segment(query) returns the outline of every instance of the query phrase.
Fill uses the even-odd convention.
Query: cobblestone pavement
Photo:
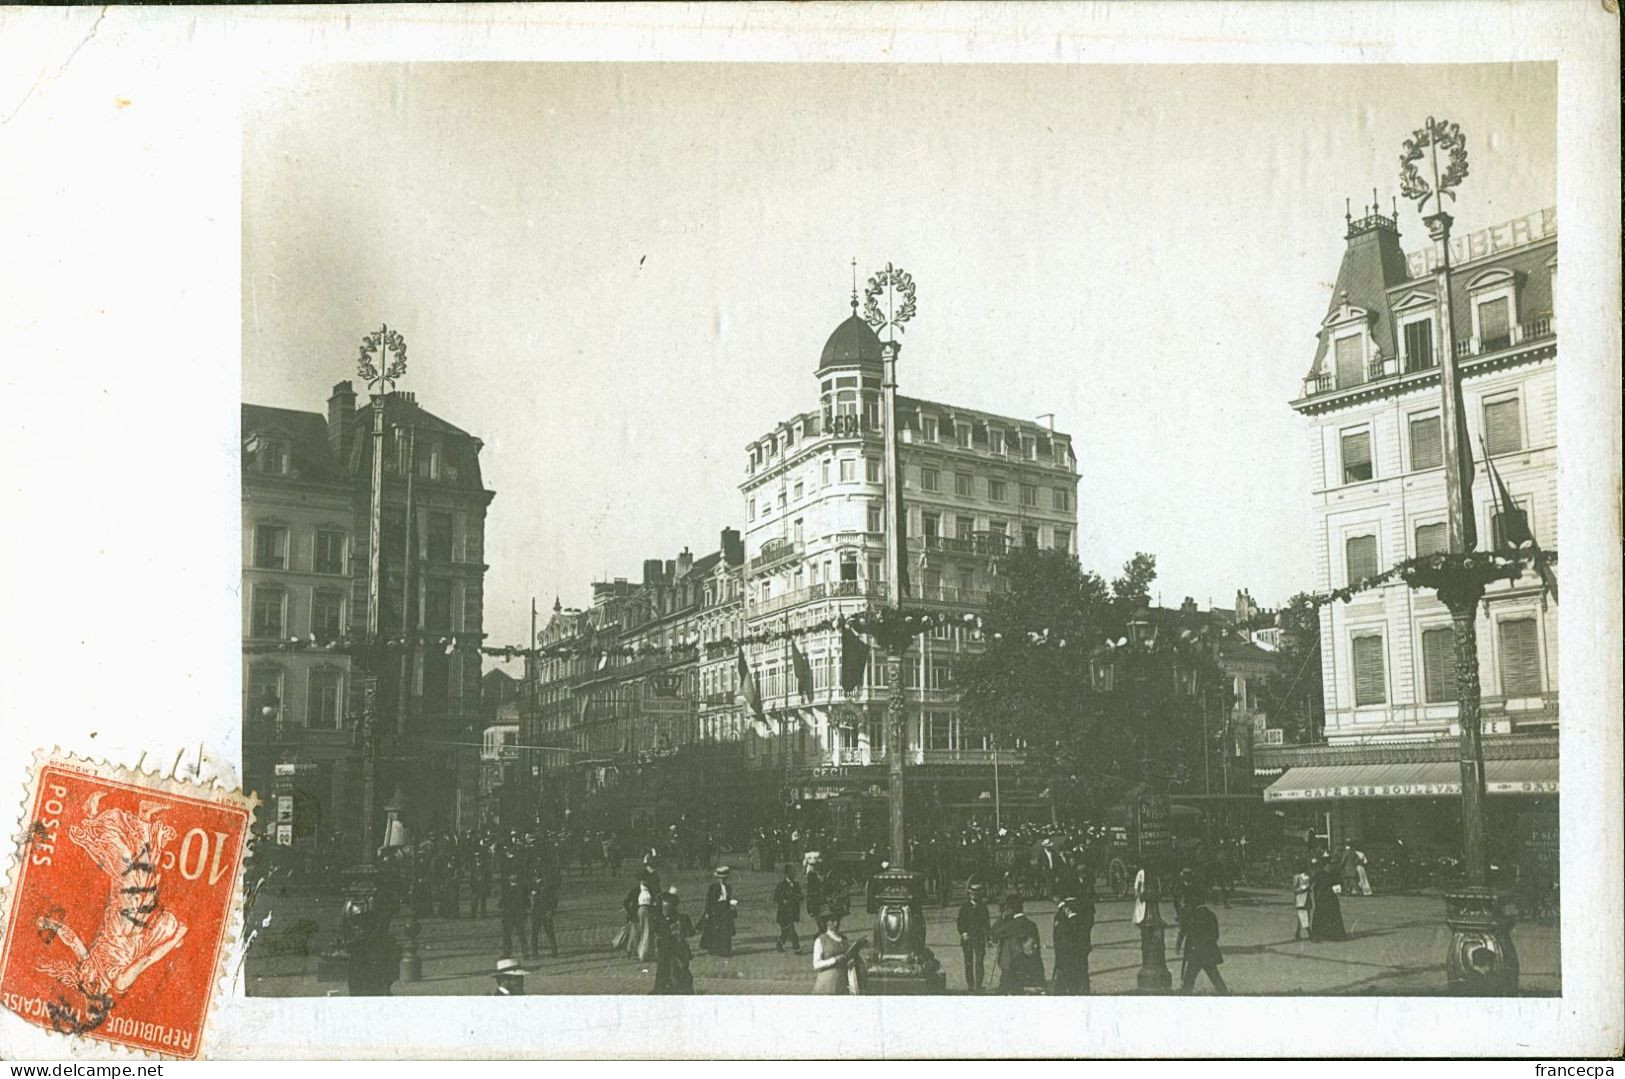
[[[1443,992],[1446,930],[1439,896],[1374,896],[1343,899],[1343,912],[1350,939],[1335,943],[1295,942],[1289,894],[1285,890],[1237,892],[1229,909],[1217,904],[1225,962],[1221,970],[1232,992],[1244,994],[1430,994]],[[608,943],[621,921],[620,901],[631,881],[600,872],[586,877],[569,874],[555,924],[561,955],[527,961],[529,994],[612,994],[649,992],[654,967],[608,951]],[[343,995],[344,984],[318,981],[316,951],[329,940],[338,915],[336,899],[261,894],[250,917],[251,928],[270,916],[246,964],[247,993],[268,996]],[[771,895],[775,874],[736,870],[734,879],[741,899],[734,957],[722,959],[696,949],[693,970],[699,993],[787,994],[811,991],[810,955],[776,952]],[[494,904],[485,918],[425,918],[421,931],[422,981],[396,983],[395,993],[406,995],[488,994],[493,988],[489,974],[501,952],[501,928]],[[1139,938],[1127,900],[1100,901],[1091,957],[1093,991],[1098,994],[1132,994],[1140,964]],[[1520,924],[1515,932],[1525,994],[1556,994],[1561,990],[1557,926]],[[928,906],[928,942],[947,972],[950,991],[964,992],[963,961],[954,926],[956,905],[942,907]],[[697,920],[708,876],[701,871],[676,871],[662,876],[680,890],[684,910]],[[1052,967],[1052,904],[1033,902],[1027,908],[1043,935],[1046,972]],[[873,936],[872,921],[858,902],[845,927],[850,936]],[[296,954],[301,921],[322,926],[309,937],[308,955]],[[1179,981],[1173,926],[1167,933],[1168,964]],[[806,918],[799,925],[809,953],[813,926]],[[1204,975],[1196,991],[1212,992]],[[997,982],[990,954],[987,978]]]

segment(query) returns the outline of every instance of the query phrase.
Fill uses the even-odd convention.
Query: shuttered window
[[[1430,318],[1404,325],[1404,333],[1407,371],[1416,371],[1434,367],[1433,349],[1432,322]]]
[[[1444,553],[1448,552],[1448,542],[1447,525],[1443,522],[1436,522],[1417,526],[1415,532],[1415,554],[1419,557],[1427,555]]]
[[[1374,576],[1378,571],[1376,537],[1371,535],[1348,537],[1346,545],[1347,584],[1353,585],[1366,578]]]
[[[1486,452],[1491,455],[1514,452],[1522,448],[1521,418],[1518,398],[1512,397],[1488,402],[1484,404],[1484,440]]]
[[[1352,642],[1356,707],[1386,703],[1386,686],[1383,655],[1383,639],[1378,635],[1355,637]]]
[[[1370,435],[1368,431],[1343,433],[1341,441],[1341,452],[1344,484],[1373,479],[1373,472],[1371,456]]]
[[[1341,388],[1360,384],[1365,381],[1363,349],[1358,335],[1350,335],[1335,340],[1335,354],[1337,386]]]
[[[1525,697],[1539,695],[1542,691],[1537,630],[1534,618],[1505,619],[1498,624],[1502,691],[1505,697]]]
[[[1481,349],[1488,350],[1507,347],[1510,343],[1509,301],[1504,297],[1478,304]]]
[[[1425,699],[1426,703],[1442,703],[1455,701],[1457,697],[1454,650],[1454,634],[1450,626],[1425,630],[1422,635]]]
[[[1420,470],[1438,467],[1442,464],[1442,431],[1439,415],[1413,417],[1409,422],[1411,470]]]

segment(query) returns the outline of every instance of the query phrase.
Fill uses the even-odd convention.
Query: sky
[[[322,412],[333,383],[352,377],[359,339],[385,321],[408,340],[407,388],[426,409],[482,438],[484,483],[497,493],[487,516],[485,626],[491,645],[524,643],[531,605],[587,606],[591,581],[638,574],[643,560],[716,550],[720,528],[742,526],[745,446],[783,417],[816,407],[815,367],[825,338],[848,313],[853,258],[864,276],[892,262],[913,274],[919,298],[897,369],[901,393],[1034,420],[1047,412],[1074,439],[1079,471],[1079,559],[1108,578],[1138,550],[1157,555],[1161,601],[1229,605],[1241,587],[1269,606],[1309,587],[1311,544],[1307,423],[1293,411],[1344,249],[1344,203],[1392,205],[1400,143],[1432,113],[1462,125],[1472,168],[1452,209],[1459,234],[1556,204],[1556,74],[1551,64],[1258,66],[489,63],[349,65],[305,69],[247,102],[243,144],[243,400]],[[1417,211],[1400,200],[1402,246],[1425,245]]]

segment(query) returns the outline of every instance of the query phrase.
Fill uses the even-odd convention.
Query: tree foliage
[[[1008,590],[995,597],[984,620],[984,651],[962,665],[957,676],[966,728],[988,734],[1000,748],[1019,750],[1031,765],[1045,771],[1057,804],[1084,815],[1099,810],[1144,780],[1175,788],[1200,780],[1204,747],[1211,752],[1203,710],[1222,716],[1228,707],[1228,687],[1211,654],[1196,649],[1189,619],[1180,612],[1148,610],[1148,601],[1156,573],[1154,555],[1138,553],[1109,584],[1064,552],[1021,549],[1006,562]],[[1145,629],[1156,626],[1155,643]]]
[[[1270,722],[1284,731],[1284,740],[1291,745],[1319,740],[1324,727],[1324,707],[1319,632],[1319,610],[1310,594],[1300,593],[1289,599],[1279,612],[1281,673],[1267,678],[1263,685]]]

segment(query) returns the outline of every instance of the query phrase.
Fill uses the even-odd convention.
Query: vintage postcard
[[[0,971],[0,1046],[87,1053],[107,1042],[172,1057],[1592,1055],[1620,1047],[1619,297],[1617,11],[1581,2],[1528,5],[1127,4],[214,10],[194,21],[122,9],[41,30],[60,64],[5,90],[18,147],[53,148],[52,176],[108,161],[114,209],[86,211],[73,236],[102,272],[70,303],[72,367],[26,326],[22,413],[77,420],[71,450],[27,425],[7,440],[29,477],[16,562],[43,566],[16,603],[21,661],[0,765],[25,784]],[[53,745],[127,763],[201,745],[208,784],[32,754]],[[29,297],[64,286],[19,198],[4,220],[33,243],[6,272]],[[67,147],[56,121],[82,121],[97,150]]]

